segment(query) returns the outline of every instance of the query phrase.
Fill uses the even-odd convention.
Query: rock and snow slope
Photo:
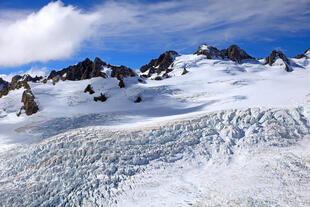
[[[288,59],[291,73],[286,71],[287,63],[277,56],[270,65],[264,60],[246,59],[235,62],[225,57],[212,56],[210,60],[204,54],[184,55],[174,56],[168,71],[161,68],[147,78],[135,76],[122,78],[125,88],[119,88],[119,78],[112,77],[110,67],[103,67],[100,72],[106,76],[76,81],[53,81],[29,83],[39,108],[38,112],[30,116],[16,114],[22,105],[20,101],[24,89],[13,90],[0,99],[0,204],[6,206],[176,206],[310,206],[310,200],[310,123],[310,54],[305,52],[304,57]],[[108,98],[105,102],[94,102],[94,98],[102,93]],[[84,93],[84,89],[90,84],[95,92],[94,94]],[[154,60],[151,66],[154,70],[164,62]],[[229,51],[229,58],[238,53],[236,48]],[[153,79],[159,76],[165,78],[159,81]],[[143,101],[135,103],[138,97]],[[183,73],[185,67],[187,74]]]

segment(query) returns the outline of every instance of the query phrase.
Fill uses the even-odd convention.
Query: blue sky
[[[243,0],[232,1],[228,0],[216,1],[201,0],[191,1],[187,0],[171,1],[98,1],[92,0],[72,1],[51,1],[18,0],[4,1],[0,0],[0,73],[8,74],[33,68],[37,69],[44,68],[48,70],[59,69],[78,62],[88,57],[92,59],[98,56],[103,60],[115,65],[124,65],[134,68],[138,68],[167,50],[175,50],[181,54],[193,53],[202,42],[222,49],[236,43],[254,57],[266,57],[274,49],[280,49],[290,58],[310,48],[310,2],[306,0],[263,0],[259,2]]]

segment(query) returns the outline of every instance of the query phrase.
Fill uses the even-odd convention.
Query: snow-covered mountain
[[[4,75],[0,76],[0,203],[5,206],[211,206],[310,206],[310,81],[310,51],[289,59],[280,51],[273,51],[264,59],[256,59],[234,44],[226,49],[221,50],[203,43],[194,54],[183,55],[173,51],[167,51],[138,70],[131,69],[125,66],[113,66],[97,58],[93,61],[87,59],[75,65],[51,73],[44,77],[24,75],[17,75],[11,79]]]

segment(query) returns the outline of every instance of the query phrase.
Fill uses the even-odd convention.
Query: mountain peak
[[[270,66],[274,65],[274,63],[278,60],[276,59],[281,59],[283,62],[285,66],[285,70],[288,72],[292,71],[291,67],[290,66],[290,62],[288,58],[284,55],[282,51],[278,50],[273,50],[269,56],[265,58],[266,62],[265,64],[269,64]]]
[[[227,58],[233,61],[240,63],[242,60],[247,59],[252,59],[254,58],[249,55],[242,49],[236,45],[231,45],[229,48],[219,51],[216,47],[210,46],[204,43],[198,47],[198,49],[195,54],[200,55],[204,55],[208,58],[207,59],[219,58],[223,59]]]
[[[164,71],[168,72],[169,68],[177,56],[179,56],[179,55],[176,51],[170,50],[162,54],[156,59],[152,59],[149,63],[141,67],[140,70],[143,73],[148,72],[147,76],[149,77],[153,74],[155,73],[159,74],[163,71]]]
[[[205,44],[200,45],[198,48],[198,49],[195,54],[200,55],[204,55],[208,58],[206,59],[218,58],[222,58],[222,53],[216,48],[212,46],[210,46],[204,43]]]

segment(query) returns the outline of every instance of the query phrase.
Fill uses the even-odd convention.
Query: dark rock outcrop
[[[4,89],[9,87],[9,82],[6,81],[1,78],[0,79],[0,92],[3,88]]]
[[[24,80],[28,82],[37,82],[41,80],[42,79],[44,78],[42,76],[38,76],[32,77],[31,75],[27,74],[25,74],[22,78],[22,80]],[[15,77],[14,75],[13,79]]]
[[[222,54],[217,48],[210,46],[206,44],[203,44],[199,46],[197,51],[193,54],[202,55],[204,55],[208,58],[206,59],[219,58],[223,58]]]
[[[143,73],[148,71],[147,77],[148,76],[149,78],[152,74],[156,73],[159,74],[163,71],[165,71],[168,73],[172,70],[168,70],[171,65],[175,59],[175,57],[179,55],[177,52],[173,51],[166,51],[166,52],[162,54],[156,59],[152,59],[148,64],[141,67],[140,70]]]
[[[165,72],[162,76],[164,78],[169,78],[170,77],[168,73],[169,72]]]
[[[195,54],[200,55],[205,55],[207,59],[219,58],[223,59],[227,58],[231,60],[239,63],[243,60],[248,59],[255,59],[246,53],[246,52],[236,45],[232,45],[228,48],[220,51],[216,48],[208,45],[207,44],[203,44],[199,46],[198,49]]]
[[[26,80],[21,80],[23,81],[12,82],[6,87],[2,88],[2,90],[0,90],[0,98],[6,95],[8,95],[9,91],[19,89],[23,87],[26,89],[30,89],[30,87]]]
[[[111,77],[115,77],[120,80],[121,79],[128,77],[135,77],[136,75],[136,73],[131,69],[125,66],[113,66],[109,64],[107,67],[111,69]]]
[[[306,53],[310,52],[310,48],[306,50],[303,54],[299,54],[293,58],[300,59],[306,57],[307,57],[306,54]]]
[[[156,76],[154,80],[158,80],[156,81],[161,80],[162,80],[162,77],[158,76]]]
[[[225,59],[226,57],[233,61],[240,63],[242,60],[249,59],[254,59],[253,57],[249,56],[246,52],[236,45],[232,45],[226,50],[222,50],[222,55]]]
[[[142,99],[139,95],[134,102],[136,103],[140,103],[142,100]]]
[[[89,83],[85,89],[84,88],[84,93],[88,93],[87,92],[90,94],[94,94],[95,92]]]
[[[95,58],[94,62],[87,58],[85,60],[73,66],[70,66],[59,71],[54,70],[49,74],[48,79],[52,79],[56,77],[61,78],[65,78],[62,80],[73,80],[71,81],[88,79],[96,77],[101,77],[106,78],[107,76],[106,74],[100,71],[102,66],[106,66],[107,64],[98,58]]]
[[[184,75],[188,73],[189,72],[185,69],[187,68],[184,68],[182,74],[180,75]]]
[[[91,61],[91,60],[87,58],[83,61],[73,66],[70,66],[59,71],[54,70],[49,74],[48,79],[56,80],[69,80],[74,81],[94,78],[95,77],[100,77],[107,78],[107,75],[103,72],[101,70],[103,66],[111,69],[111,76],[114,77],[118,77],[122,78],[129,77],[135,77],[136,73],[131,69],[125,66],[114,66],[106,63],[99,58],[97,56],[94,61]]]
[[[13,76],[11,80],[11,84],[17,83],[18,81],[22,79],[22,76],[18,75],[14,75],[16,76]]]
[[[269,56],[265,58],[266,63],[264,64],[269,64],[271,67],[275,62],[277,58],[278,58],[282,59],[285,65],[285,70],[288,72],[292,71],[291,67],[290,66],[290,62],[286,56],[280,51],[273,50]]]
[[[121,79],[119,79],[119,84],[118,84],[120,88],[125,88],[125,85],[123,80]]]
[[[97,97],[94,97],[94,101],[96,102],[99,101],[104,102],[108,99],[107,98],[104,94],[101,93],[101,95]]]
[[[24,104],[21,108],[18,114],[17,113],[18,117],[20,115],[22,110],[25,110],[26,115],[28,115],[29,116],[38,112],[39,108],[35,101],[35,97],[30,89],[26,89],[23,93],[21,102]]]

